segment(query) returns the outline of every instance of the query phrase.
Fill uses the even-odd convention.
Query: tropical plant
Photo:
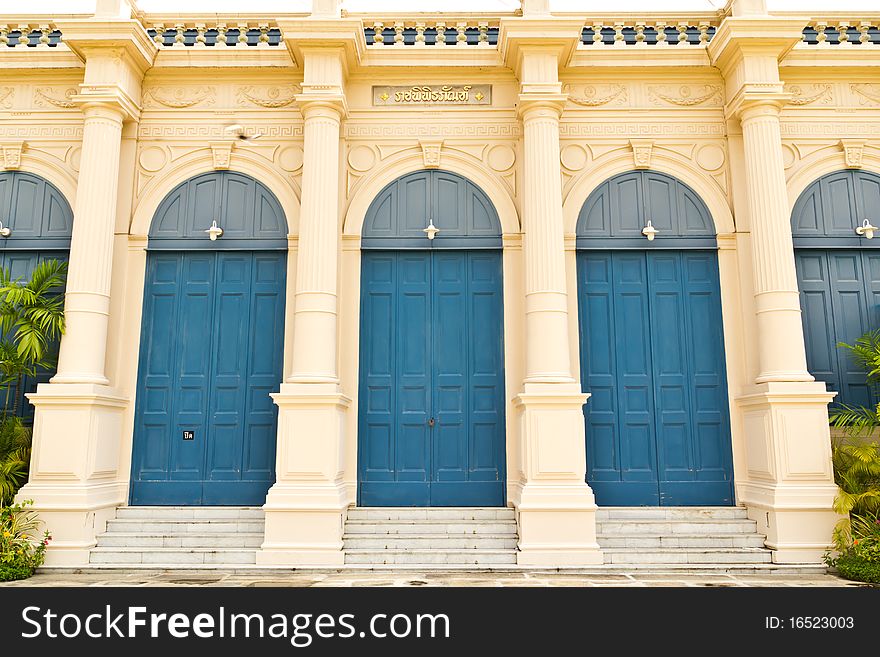
[[[0,508],[0,582],[30,577],[36,568],[43,564],[45,552],[51,537],[48,531],[44,532],[42,539],[35,539],[40,523],[36,513],[25,509],[32,501],[26,501],[22,503]]]
[[[56,260],[46,260],[36,266],[28,281],[13,280],[9,269],[0,269],[0,348],[0,385],[6,388],[3,398],[3,411],[8,414],[17,401],[26,376],[34,376],[38,368],[49,368],[54,366],[52,359],[52,347],[64,332],[64,298],[60,290],[64,284],[67,268],[67,264]]]
[[[10,415],[0,416],[0,507],[10,504],[19,488],[26,482],[27,478],[31,447],[31,432],[30,427],[25,426],[20,418]]]

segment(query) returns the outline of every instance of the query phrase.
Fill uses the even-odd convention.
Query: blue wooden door
[[[874,406],[880,401],[865,382],[865,373],[852,359],[848,351],[837,346],[840,342],[851,344],[867,331],[880,329],[880,240],[861,237],[854,230],[866,220],[875,225],[880,224],[880,175],[863,170],[844,170],[831,173],[811,183],[795,203],[792,213],[792,228],[808,369],[819,380],[826,382],[829,390],[838,393],[832,403]]]
[[[192,252],[151,252],[148,257],[136,411],[131,500],[133,504],[262,504],[273,481],[277,412],[269,395],[281,382],[286,265],[285,252],[196,251]]]
[[[879,401],[866,383],[864,370],[853,361],[849,351],[837,346],[841,342],[851,344],[866,332],[880,328],[880,252],[873,250],[843,249],[839,250],[797,249],[796,260],[808,369],[817,379],[826,382],[829,390],[839,393],[834,403],[874,407]]]
[[[359,504],[367,506],[472,506],[504,504],[504,420],[501,255],[498,251],[412,251],[370,251],[362,253],[362,274],[359,415]]]
[[[717,257],[714,251],[583,251],[578,254],[579,300],[582,384],[592,396],[585,407],[587,446],[587,478],[600,505],[724,505],[733,503],[732,464]]]

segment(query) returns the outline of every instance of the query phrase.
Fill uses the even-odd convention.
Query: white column
[[[29,482],[19,491],[18,500],[30,499],[54,538],[45,562],[50,565],[87,565],[89,551],[120,503],[124,503],[127,486],[118,475],[122,414],[129,401],[109,386],[105,371],[110,298],[114,226],[116,217],[122,126],[126,114],[120,105],[109,100],[89,100],[81,96],[84,121],[81,167],[78,180],[65,306],[66,330],[61,342],[58,372],[49,384],[41,384],[29,398],[36,408]]]
[[[784,95],[748,91],[737,107],[743,135],[745,185],[750,226],[754,287],[755,323],[758,347],[758,372],[754,385],[736,399],[742,412],[747,471],[737,473],[737,500],[748,507],[749,516],[758,522],[758,530],[767,536],[767,545],[773,549],[775,562],[819,562],[831,539],[832,529],[839,517],[830,508],[837,489],[833,480],[827,407],[833,396],[807,370],[781,141],[780,111],[785,99]]]
[[[571,372],[571,365],[562,208],[561,174],[559,156],[559,120],[564,100],[562,93],[521,94],[519,106],[524,128],[524,191],[523,214],[526,309],[526,375],[522,393],[515,398],[519,414],[523,480],[518,487],[511,486],[510,497],[517,509],[520,535],[518,562],[525,565],[589,565],[603,562],[596,540],[594,495],[585,481],[585,444],[583,406],[587,399]]]
[[[344,108],[342,95],[303,93],[299,100],[304,119],[304,160],[296,277],[292,371],[273,398],[279,409],[276,469],[276,481],[266,498],[266,537],[257,558],[259,565],[339,565],[343,563],[342,535],[345,512],[348,502],[343,482],[344,466],[344,414],[351,400],[339,391],[337,367],[337,274],[339,251],[339,168],[340,124]]]
[[[752,219],[753,259],[760,370],[757,382],[776,381],[814,381],[807,371],[800,305],[790,225],[790,213],[784,173],[779,118],[781,103],[776,100],[755,100],[743,106],[740,113],[742,127],[749,212]]]
[[[311,101],[302,108],[304,119],[304,147],[305,157],[310,166],[303,168],[301,205],[295,300],[294,336],[308,336],[307,340],[294,338],[292,372],[287,381],[293,383],[334,383],[338,382],[337,367],[337,277],[339,232],[338,223],[340,106],[332,103]]]
[[[86,103],[82,108],[84,119],[82,156],[77,192],[65,303],[66,330],[61,343],[57,374],[52,378],[53,383],[91,383],[104,385],[108,383],[104,370],[109,313],[112,264],[112,248],[116,210],[123,113],[122,109],[109,103]]]

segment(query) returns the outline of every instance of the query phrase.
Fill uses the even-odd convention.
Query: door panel
[[[856,364],[847,350],[836,345],[841,342],[851,344],[867,331],[880,327],[880,254],[865,250],[814,250],[800,249],[795,252],[808,366],[810,373],[827,384],[829,391],[839,392],[833,403],[871,406],[878,402],[865,382],[865,372]]]
[[[715,252],[637,251],[599,252],[585,251],[578,254],[579,309],[581,333],[582,383],[591,396],[585,408],[587,443],[587,478],[601,505],[687,505],[732,503],[732,471],[717,262]]]
[[[279,386],[281,374],[286,257],[285,253],[232,251],[228,252],[152,252],[148,258],[135,429],[132,487],[132,504],[261,504],[274,478],[274,457],[277,414],[268,394]],[[192,431],[192,439],[184,441],[184,431]]]
[[[491,505],[504,503],[503,349],[501,343],[501,258],[496,252],[423,251],[379,252],[362,253],[362,274],[359,439],[359,503],[363,505]]]

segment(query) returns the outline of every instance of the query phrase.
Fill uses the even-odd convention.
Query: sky
[[[252,12],[267,11],[292,12],[307,11],[311,4],[310,0],[139,0],[138,5],[143,11],[176,13],[185,12]],[[415,13],[422,11],[509,11],[519,6],[519,0],[344,0],[343,6],[351,12],[396,11]],[[551,9],[558,11],[582,11],[587,12],[606,11],[610,5],[615,11],[697,10],[723,6],[726,0],[551,0]],[[92,13],[95,0],[0,0],[0,14],[47,13]],[[880,0],[768,0],[769,9],[783,11],[852,11],[864,10],[879,11]]]

